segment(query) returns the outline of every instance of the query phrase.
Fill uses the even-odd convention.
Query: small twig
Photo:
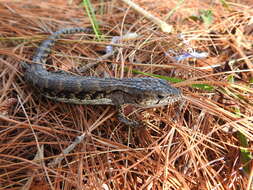
[[[53,167],[54,167],[62,162],[61,161],[65,158],[65,155],[67,155],[79,144],[84,140],[86,136],[87,136],[87,132],[85,132],[79,136],[77,136],[73,142],[66,148],[62,151],[63,152],[56,157],[53,161],[48,164],[48,166]],[[106,115],[109,109],[109,108],[105,110],[103,114],[96,120],[100,122],[96,122],[89,128],[89,132],[88,133],[90,133],[99,125],[115,114],[115,112],[110,114]]]
[[[64,155],[66,155],[70,153],[77,145],[83,141],[86,136],[87,133],[83,133],[82,135],[76,137],[73,143],[70,144],[67,148],[63,150],[61,154],[51,162],[48,164],[50,167],[54,167],[58,164],[62,162],[61,161],[64,159]]]

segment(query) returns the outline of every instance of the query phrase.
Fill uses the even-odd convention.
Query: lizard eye
[[[157,96],[159,99],[163,99],[165,97],[163,95],[159,95]]]

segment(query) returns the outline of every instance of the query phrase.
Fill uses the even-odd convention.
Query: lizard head
[[[138,90],[142,89],[141,90],[139,94],[135,100],[135,104],[141,107],[157,107],[171,104],[183,98],[180,90],[168,84],[166,80],[161,79],[147,78],[142,78],[142,82],[145,82],[145,86],[143,83],[141,88],[140,85]]]

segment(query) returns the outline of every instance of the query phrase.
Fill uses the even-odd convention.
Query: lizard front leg
[[[124,109],[126,105],[119,105],[121,106],[117,106],[118,113],[117,116],[118,120],[128,126],[132,127],[136,127],[140,126],[140,122],[133,120],[127,117],[124,112]]]

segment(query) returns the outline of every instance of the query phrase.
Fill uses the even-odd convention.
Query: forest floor
[[[173,189],[189,190],[218,189],[253,189],[252,184],[253,175],[252,162],[253,122],[253,12],[251,1],[204,1],[132,0],[147,13],[130,6],[123,0],[95,0],[91,2],[92,10],[80,1],[49,0],[43,1],[14,1],[2,0],[0,4],[0,139],[0,189],[56,189]],[[141,126],[132,128],[117,120],[115,107],[103,105],[75,105],[52,101],[41,96],[25,82],[20,62],[25,61],[32,65],[31,59],[40,43],[54,32],[63,28],[95,26],[94,33],[65,35],[58,40],[48,58],[48,67],[52,72],[59,70],[85,76],[110,77],[118,78],[147,77],[163,78],[182,91],[184,99],[171,105],[161,107],[142,109],[131,107],[128,111],[130,116],[132,111],[142,120]],[[105,56],[107,49],[112,49],[110,56]],[[87,65],[94,65],[86,70]]]

